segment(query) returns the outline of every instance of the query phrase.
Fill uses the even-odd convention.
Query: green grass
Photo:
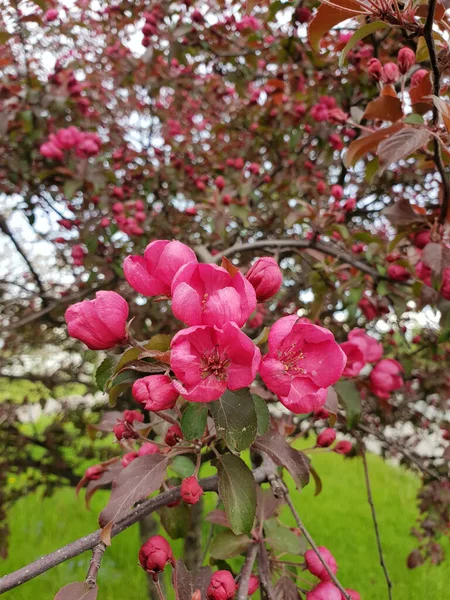
[[[364,484],[362,465],[360,459],[346,460],[340,456],[326,453],[313,455],[313,463],[323,479],[323,492],[315,498],[312,483],[301,494],[292,490],[293,499],[305,523],[318,544],[328,546],[339,563],[339,577],[344,585],[358,590],[364,600],[378,600],[387,598],[386,587],[378,560],[375,539]],[[406,557],[416,541],[408,533],[417,516],[415,495],[419,485],[419,480],[406,471],[385,464],[377,457],[369,455],[369,466],[385,556],[394,587],[393,600],[447,600],[450,575],[450,561],[438,567],[425,566],[410,572],[406,566]],[[94,530],[96,526],[96,516],[108,497],[102,493],[94,496],[91,513],[85,510],[82,499],[76,500],[72,490],[59,490],[52,498],[43,499],[36,495],[22,499],[10,510],[9,519],[11,531],[9,556],[0,566],[0,573],[5,574],[24,565],[34,559]],[[105,553],[99,577],[99,600],[117,600],[123,598],[146,600],[144,572],[137,566],[137,550],[139,546],[139,529],[134,526],[113,540],[113,546]],[[4,595],[5,600],[51,600],[60,587],[72,581],[82,580],[85,575],[90,555],[86,553]],[[206,505],[210,510],[215,506],[216,494],[207,494]],[[281,516],[286,523],[294,525],[292,518],[284,509]],[[173,544],[176,557],[180,556],[181,541]],[[205,521],[204,534],[208,530]]]

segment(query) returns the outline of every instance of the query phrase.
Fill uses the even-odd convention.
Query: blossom
[[[168,375],[150,375],[135,381],[132,387],[132,393],[133,397],[138,403],[143,404],[146,410],[155,411],[167,410],[174,407],[179,394],[175,388],[172,381]]]
[[[291,411],[297,413],[306,413],[319,408],[326,402],[327,388],[335,383],[342,375],[346,362],[346,355],[336,342],[332,333],[321,327],[300,319],[295,314],[279,319],[270,329],[268,340],[269,352],[261,361],[260,374],[268,389],[277,395],[282,404]]]
[[[185,503],[192,505],[197,504],[204,492],[202,488],[199,484],[198,480],[196,476],[191,476],[184,479],[181,484],[181,488],[180,493],[181,497]]]
[[[315,551],[311,549],[306,551],[304,556],[306,567],[310,573],[317,577],[323,581],[330,581],[330,576]],[[328,566],[332,573],[336,575],[337,569],[337,564],[335,559],[331,553],[326,547],[320,546],[318,549],[322,558]]]
[[[415,53],[412,49],[407,47],[404,47],[399,50],[398,54],[397,59],[398,66],[401,74],[406,74],[409,70],[416,62],[416,58]]]
[[[324,447],[322,448],[328,447],[335,441],[336,437],[336,433],[334,429],[330,428],[326,428],[325,430],[321,431],[317,438],[316,445],[319,447]]]
[[[226,389],[235,390],[248,386],[254,379],[260,363],[260,351],[235,323],[227,323],[221,328],[210,326],[196,326],[182,330],[176,334],[171,343],[171,356],[170,361],[171,367],[179,381],[175,381],[174,385],[177,390],[186,400],[196,402],[208,402],[218,399]]]
[[[356,328],[349,332],[348,337],[348,341],[360,349],[366,362],[374,362],[380,359],[383,353],[383,348],[382,344],[369,335],[362,329]]]
[[[402,282],[407,281],[411,276],[408,270],[404,266],[397,264],[392,264],[388,267],[387,274],[390,279]]]
[[[237,587],[232,574],[228,571],[224,570],[217,570],[212,576],[206,594],[208,600],[231,600],[236,593]]]
[[[127,303],[120,295],[112,291],[98,291],[94,300],[85,300],[71,306],[66,310],[65,317],[68,328],[69,335],[83,342],[92,350],[100,350],[112,348],[125,340],[127,336],[126,325],[129,311]]]
[[[58,160],[62,160],[64,156],[60,148],[52,141],[44,142],[40,147],[40,152],[45,158]]]
[[[345,455],[351,452],[351,451],[353,447],[352,443],[346,440],[341,440],[341,441],[337,443],[335,447],[333,449],[334,452]]]
[[[395,63],[389,62],[384,65],[382,69],[381,76],[381,81],[386,84],[395,84],[400,77],[400,72],[398,67]]]
[[[158,573],[163,571],[168,562],[174,564],[174,558],[172,550],[168,541],[163,537],[159,535],[150,537],[149,540],[142,545],[139,551],[139,561],[143,569],[151,573]]]
[[[160,453],[160,451],[159,447],[155,444],[151,442],[146,442],[139,448],[138,455],[141,456],[151,455]]]
[[[226,269],[212,264],[200,264],[192,262],[183,266],[177,273],[172,282],[172,309],[175,316],[189,326],[200,325],[215,325],[219,327],[232,320],[241,328],[247,319],[256,307],[256,294],[251,284],[238,272],[234,276],[230,275]]]
[[[190,262],[197,261],[195,254],[192,249],[179,241],[157,240],[148,245],[144,252],[144,256],[129,256],[125,259],[123,267],[125,276],[129,284],[138,292],[146,296],[170,295],[172,281],[175,275],[180,268]]]
[[[380,398],[385,399],[389,398],[390,392],[401,388],[403,384],[401,373],[403,369],[399,362],[393,359],[384,359],[378,362],[370,374],[370,387],[373,393]]]
[[[276,260],[271,257],[262,257],[255,262],[246,274],[246,278],[254,288],[256,293],[257,301],[262,302],[270,298],[278,292],[281,286],[283,278],[281,271]]]
[[[353,377],[357,376],[364,366],[366,361],[364,360],[364,356],[359,347],[349,341],[348,341],[341,344],[340,346],[347,356],[347,360],[345,368],[343,372],[343,377]]]
[[[341,600],[341,593],[335,585],[330,582],[321,582],[310,591],[306,595],[306,600]]]

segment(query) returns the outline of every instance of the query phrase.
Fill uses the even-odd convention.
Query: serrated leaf
[[[369,153],[375,155],[377,148],[381,141],[391,136],[396,132],[402,129],[404,125],[401,123],[396,123],[392,125],[378,130],[365,136],[363,136],[353,141],[350,145],[344,158],[344,162],[347,168],[354,166],[356,163]]]
[[[253,442],[257,434],[257,416],[254,403],[248,387],[235,391],[226,390],[220,399],[209,404],[211,413],[215,424],[217,436],[225,440],[230,450],[239,452],[249,447]]]
[[[158,512],[162,526],[171,538],[175,540],[185,538],[189,530],[190,524],[190,514],[188,506],[184,503],[180,503],[179,505],[171,507],[162,507]]]
[[[115,356],[107,356],[102,362],[97,369],[95,375],[95,380],[98,387],[101,391],[105,391],[106,385],[108,381],[113,375],[115,371],[117,362]]]
[[[307,485],[309,481],[309,462],[303,453],[291,447],[286,441],[283,436],[274,430],[270,430],[263,437],[257,438],[253,445],[254,448],[265,453],[278,465],[286,468],[292,477],[298,489],[301,489]]]
[[[383,172],[385,168],[391,164],[407,158],[421,148],[427,145],[431,138],[431,134],[428,129],[422,128],[405,127],[391,136],[384,140],[378,145],[377,152],[380,163],[379,173]]]
[[[124,516],[132,507],[136,503],[143,500],[159,488],[164,480],[164,476],[169,462],[168,458],[159,454],[138,457],[122,471],[115,481],[108,504],[100,514],[99,523],[103,527],[111,522],[115,522]]]
[[[269,410],[267,404],[263,399],[256,395],[252,396],[254,402],[257,419],[257,435],[262,436],[268,431],[270,424],[270,415]]]
[[[232,530],[236,535],[243,534],[250,534],[252,529],[256,511],[256,484],[252,472],[240,458],[231,454],[220,455],[216,463],[219,482],[218,487],[219,495],[224,504],[226,514]]]
[[[250,538],[246,535],[236,535],[231,531],[226,531],[218,534],[213,538],[210,549],[210,554],[213,558],[225,560],[239,555],[247,550],[251,542]]]
[[[347,417],[347,423],[349,427],[353,427],[358,420],[361,413],[361,398],[360,393],[353,382],[343,380],[336,383],[334,387],[346,409]]]
[[[93,587],[89,588],[86,583],[82,582],[75,582],[64,586],[65,587],[61,588],[54,598],[54,600],[96,600],[98,595],[98,586],[96,585]]]
[[[181,427],[185,440],[192,440],[201,439],[204,434],[206,426],[208,413],[208,407],[206,404],[198,403],[188,403],[188,405],[184,411],[181,420]]]
[[[374,21],[363,26],[356,31],[352,36],[342,51],[339,58],[339,67],[343,67],[345,63],[348,54],[356,45],[360,41],[366,37],[370,35],[376,31],[388,28],[389,26],[388,24],[382,21]]]

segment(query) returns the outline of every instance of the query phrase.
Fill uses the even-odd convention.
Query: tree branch
[[[85,581],[89,588],[93,588],[96,584],[98,572],[100,568],[102,558],[104,553],[106,549],[106,546],[102,541],[93,548],[92,557],[90,562],[89,567]]]
[[[259,566],[259,575],[261,587],[261,591],[265,593],[260,595],[261,597],[268,600],[273,600],[273,592],[271,583],[270,572],[270,565],[265,544],[263,540],[261,540],[258,547],[259,561],[258,568]]]
[[[388,594],[389,600],[392,600],[392,589],[393,585],[388,572],[383,553],[379,531],[376,512],[372,497],[370,481],[366,456],[363,443],[361,441],[361,454],[363,463],[366,489],[368,500],[371,510],[374,528],[381,567],[382,567],[388,590]]]
[[[256,557],[258,550],[258,545],[255,543],[253,543],[248,550],[246,558],[242,569],[240,575],[240,580],[239,584],[237,600],[247,600],[249,583],[252,572],[253,567]]]
[[[433,27],[437,3],[437,0],[429,0],[427,16],[423,31],[423,35],[426,42],[430,58],[433,76],[433,94],[438,98],[440,97],[441,81],[441,75],[433,32]],[[434,147],[434,154],[433,159],[437,169],[441,177],[443,189],[443,196],[439,218],[439,224],[444,224],[446,220],[450,202],[450,184],[442,158],[440,143],[435,136],[433,141]],[[436,104],[433,104],[433,124],[437,127],[439,119],[439,113]]]

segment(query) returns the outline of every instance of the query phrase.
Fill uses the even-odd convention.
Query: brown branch
[[[259,575],[261,587],[261,597],[268,600],[273,600],[274,596],[271,583],[270,572],[270,565],[266,547],[264,542],[262,539],[259,543],[258,551],[259,559],[258,565]]]
[[[253,543],[248,550],[246,558],[242,569],[240,573],[240,577],[237,600],[247,600],[249,583],[252,572],[253,567],[258,551],[258,545],[255,543]]]
[[[383,570],[388,590],[388,594],[389,600],[392,600],[392,591],[393,585],[388,572],[383,553],[377,518],[375,507],[372,495],[369,475],[367,462],[364,445],[361,442],[361,455],[363,463],[365,482],[367,493],[368,501],[371,511],[374,529],[376,538],[380,564]]]
[[[90,589],[96,585],[98,572],[100,568],[102,558],[104,553],[106,549],[106,545],[102,542],[100,542],[93,548],[92,557],[90,561],[89,567],[85,581],[85,582]]]
[[[438,98],[440,97],[441,83],[441,75],[433,32],[433,26],[437,4],[437,0],[429,0],[427,16],[423,31],[423,36],[427,44],[433,76],[433,94]],[[433,159],[441,177],[443,189],[443,196],[439,218],[439,223],[444,224],[446,220],[450,202],[450,184],[442,158],[440,142],[435,136],[433,141],[434,147]],[[435,103],[433,105],[433,124],[437,126],[439,119],[439,112]]]
[[[316,554],[328,574],[335,585],[340,591],[344,600],[352,600],[326,562],[323,558],[316,544],[303,523],[298,513],[286,488],[284,496],[289,507],[299,528]]]

